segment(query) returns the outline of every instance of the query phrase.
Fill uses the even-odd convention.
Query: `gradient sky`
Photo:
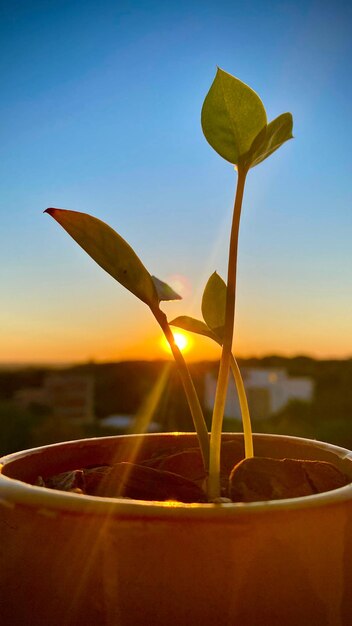
[[[165,354],[160,346],[160,333],[147,308],[95,265],[43,210],[49,205],[88,212],[109,223],[132,245],[150,271],[166,281],[178,275],[184,284],[184,302],[164,305],[170,318],[180,314],[200,315],[200,297],[208,276],[216,269],[225,279],[229,227],[236,177],[232,167],[211,149],[201,133],[199,112],[218,65],[253,87],[260,94],[270,119],[287,110],[293,113],[295,138],[248,175],[240,237],[235,353],[245,357],[273,353],[336,357],[352,356],[352,303],[351,116],[352,14],[350,2],[301,1],[251,2],[192,0],[136,2],[31,1],[1,3],[0,34],[1,111],[0,176],[0,362],[37,362],[155,358]],[[209,340],[196,340],[189,358],[214,357],[219,353]]]

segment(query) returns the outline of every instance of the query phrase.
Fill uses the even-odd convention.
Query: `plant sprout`
[[[211,276],[205,288],[202,301],[202,314],[205,322],[182,315],[169,323],[165,314],[159,306],[162,301],[180,299],[179,295],[167,284],[150,274],[129,244],[108,225],[96,218],[84,213],[52,208],[46,210],[103,269],[148,306],[162,330],[169,344],[181,378],[198,438],[205,468],[208,475],[208,501],[215,501],[220,495],[220,452],[222,425],[227,392],[229,373],[231,368],[235,380],[242,414],[246,457],[253,456],[252,434],[247,401],[241,374],[232,352],[235,310],[238,240],[242,202],[247,174],[249,170],[267,158],[285,142],[292,138],[292,117],[290,113],[284,113],[268,124],[264,106],[258,95],[244,83],[219,68],[203,105],[201,119],[203,132],[208,142],[220,156],[235,166],[237,173],[237,182],[230,239],[227,284],[215,273]],[[210,440],[199,400],[184,358],[175,342],[170,324],[209,337],[218,343],[222,348],[212,421]]]
[[[202,311],[204,322],[187,316],[180,316],[171,321],[170,324],[188,331],[208,337],[213,340],[221,346],[223,342],[225,319],[226,293],[226,284],[215,271],[207,282],[203,295],[202,302]],[[236,360],[231,353],[230,362],[230,366],[234,379],[239,400],[244,432],[245,457],[250,458],[254,456],[251,422],[247,399],[241,373]]]
[[[227,390],[229,372],[231,361],[234,324],[239,229],[243,196],[246,179],[249,169],[257,165],[269,156],[285,142],[292,138],[292,114],[284,113],[268,124],[265,108],[259,96],[247,85],[222,70],[218,69],[215,79],[204,101],[201,118],[203,132],[210,145],[225,159],[235,166],[238,174],[229,247],[228,268],[225,310],[225,320],[222,341],[222,351],[212,421],[210,448],[208,494],[210,501],[220,495],[220,451],[222,426]]]

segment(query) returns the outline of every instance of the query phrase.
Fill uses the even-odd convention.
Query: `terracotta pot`
[[[0,602],[2,623],[12,626],[170,626],[202,625],[277,626],[336,626],[352,624],[352,484],[328,493],[282,501],[219,505],[167,503],[98,498],[48,490],[28,484],[39,474],[44,476],[79,467],[127,460],[133,453],[136,459],[146,458],[159,449],[194,447],[197,443],[193,434],[157,435],[109,437],[57,444],[10,455],[4,458],[0,486],[0,525],[1,535]],[[333,462],[352,478],[352,452],[327,444],[283,436],[255,435],[255,450],[257,455],[327,460]],[[241,435],[223,435],[240,446]]]

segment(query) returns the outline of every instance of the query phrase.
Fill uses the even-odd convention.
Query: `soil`
[[[107,465],[81,468],[47,477],[38,476],[35,484],[44,487],[78,494],[105,497],[120,497],[151,501],[177,501],[187,503],[207,503],[206,490],[206,477],[199,448],[190,448],[182,451],[167,450],[151,458],[135,463],[123,462]],[[331,462],[257,457],[241,459],[242,451],[236,442],[223,442],[221,476],[221,497],[218,502],[252,502],[293,498],[326,492],[346,485],[352,481]]]

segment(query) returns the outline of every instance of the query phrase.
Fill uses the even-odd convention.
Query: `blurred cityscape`
[[[128,361],[102,364],[90,363],[69,367],[11,367],[3,365],[0,369],[0,454],[27,448],[77,438],[136,432],[193,431],[193,425],[176,368],[171,362]],[[316,360],[306,357],[288,358],[273,356],[260,359],[239,360],[239,364],[245,383],[254,431],[287,434],[319,439],[352,449],[352,360]],[[209,427],[214,398],[218,363],[202,362],[189,366]],[[242,430],[239,406],[234,384],[230,378],[223,430],[237,432]]]

